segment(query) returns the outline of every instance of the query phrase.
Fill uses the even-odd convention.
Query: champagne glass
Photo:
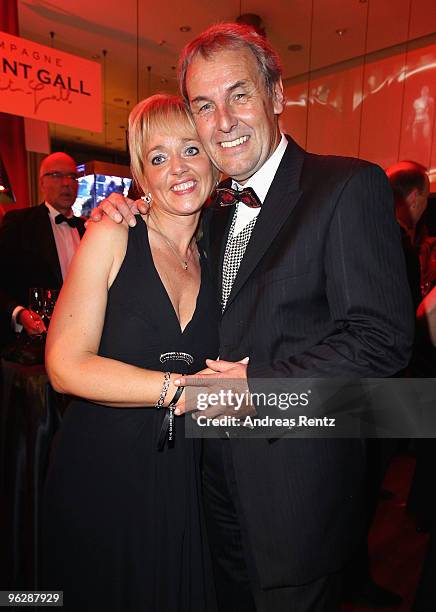
[[[44,315],[44,289],[40,287],[33,287],[29,289],[29,296],[28,301],[30,310],[37,314],[43,319]],[[40,334],[36,334],[32,337],[39,340],[42,336],[42,332]],[[29,339],[32,340],[32,338]]]
[[[29,309],[38,314],[42,317],[44,313],[44,289],[39,287],[33,287],[29,289]]]
[[[46,289],[44,292],[43,311],[45,322],[47,327],[49,325],[57,299],[59,294],[59,290],[55,289]]]

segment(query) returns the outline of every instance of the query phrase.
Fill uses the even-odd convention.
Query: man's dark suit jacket
[[[4,217],[0,226],[0,257],[2,264],[2,270],[0,280],[0,330],[2,334],[2,344],[10,338],[11,320],[12,312],[17,305],[28,306],[28,291],[30,287],[37,287],[59,289],[62,285],[62,275],[54,237],[47,207],[42,204],[38,206],[8,212]],[[84,230],[84,221],[82,220],[78,230],[82,237]]]
[[[353,377],[383,377],[392,375],[407,365],[413,340],[413,314],[398,226],[395,219],[392,193],[383,170],[369,163],[355,159],[309,154],[288,137],[289,143],[261,210],[222,317],[220,336],[220,358],[234,361],[249,356],[248,381],[252,391],[258,378]],[[240,517],[251,548],[262,588],[302,584],[340,568],[350,555],[361,533],[364,456],[362,440],[308,439],[236,439],[230,440],[239,496]],[[234,207],[214,208],[205,211],[205,238],[212,270],[220,285],[224,249]]]

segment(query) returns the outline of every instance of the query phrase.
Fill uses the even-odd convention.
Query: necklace
[[[183,259],[180,255],[173,241],[170,240],[162,231],[154,215],[153,216],[153,221],[156,227],[155,229],[158,233],[164,240],[169,247],[170,247],[174,254],[181,264],[183,269],[186,271],[188,270],[188,264],[192,256],[193,249],[191,248],[188,255],[187,259]],[[188,246],[188,249],[191,244],[193,239],[191,239],[191,243]],[[151,212],[150,215],[151,218]]]

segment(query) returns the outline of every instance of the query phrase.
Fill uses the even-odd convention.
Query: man
[[[434,377],[436,372],[435,344],[436,330],[435,314],[436,310],[436,289],[431,290],[422,300],[422,280],[419,254],[420,240],[417,229],[419,222],[427,207],[429,191],[429,178],[425,167],[413,161],[401,161],[387,168],[386,173],[394,193],[397,220],[401,228],[403,246],[406,258],[407,271],[414,304],[417,309],[417,335],[411,365],[411,374],[420,377]],[[422,612],[435,609],[436,601],[436,593],[434,582],[436,559],[435,552],[436,530],[436,497],[434,483],[434,470],[436,449],[434,439],[415,439],[416,466],[408,501],[408,511],[415,515],[417,530],[421,532],[431,532],[426,558],[416,593],[416,599],[413,606],[413,612]]]
[[[417,162],[409,161],[401,161],[387,168],[386,173],[393,191],[394,195],[396,217],[401,229],[403,247],[406,259],[407,272],[415,308],[417,308],[422,299],[421,284],[421,273],[419,257],[419,247],[418,224],[427,207],[429,191],[429,180],[426,168]]]
[[[279,59],[268,43],[251,29],[233,24],[221,24],[208,29],[183,50],[179,83],[193,116],[202,144],[217,167],[231,178],[233,187],[255,190],[244,193],[262,205],[215,206],[206,212],[205,235],[212,270],[218,280],[222,307],[220,361],[207,361],[214,374],[208,380],[234,378],[253,389],[258,378],[351,377],[388,376],[401,369],[408,360],[412,332],[410,302],[390,190],[382,170],[359,160],[310,155],[279,131],[278,121],[284,102]],[[222,439],[204,441],[204,489],[207,520],[220,611],[337,611],[339,604],[339,571],[350,554],[359,535],[363,454],[360,440]],[[119,197],[110,199],[132,224],[134,222]],[[116,220],[120,218],[107,200],[103,208]],[[181,384],[196,384],[187,376]],[[238,361],[249,355],[249,364]]]
[[[419,226],[419,222],[427,207],[430,184],[426,168],[417,162],[409,161],[401,161],[387,168],[386,173],[394,193],[396,216],[401,229],[403,248],[405,254],[408,279],[417,316],[416,334],[414,348],[407,372],[408,376],[421,377],[434,377],[436,370],[436,353],[432,341],[431,318],[424,315],[430,310],[432,299],[429,293],[423,301],[422,285],[423,280],[420,262],[420,250],[422,246],[422,230]],[[436,493],[433,485],[436,450],[435,439],[415,439],[416,466],[408,501],[408,511],[415,515],[417,530],[426,532],[430,531],[436,507]]]
[[[423,297],[422,287],[424,283],[420,258],[420,253],[425,237],[425,230],[420,221],[427,207],[430,184],[426,168],[417,162],[409,161],[401,161],[387,168],[386,173],[394,194],[395,210],[397,221],[400,227],[403,250],[406,262],[407,275],[415,312],[421,304]],[[417,329],[412,357],[408,369],[408,374],[419,377],[426,376],[432,377],[434,373],[434,363],[428,330],[425,326],[419,325]]]
[[[381,492],[388,495],[391,493],[382,489],[383,480],[392,458],[397,451],[399,441],[394,439],[374,439],[367,442],[367,493],[366,497],[367,533],[358,552],[347,573],[347,586],[348,596],[357,603],[371,604],[375,607],[387,607],[401,605],[401,596],[383,588],[372,580],[368,550],[367,537],[372,524]],[[396,217],[400,228],[409,284],[415,309],[421,301],[421,287],[419,253],[414,247],[417,225],[426,208],[429,185],[426,169],[418,163],[405,161],[401,161],[388,168],[386,173],[393,191]],[[409,370],[406,375],[412,375]]]
[[[12,338],[12,331],[23,331],[29,335],[40,334],[45,330],[44,322],[38,314],[28,308],[28,292],[31,287],[59,289],[65,277],[72,258],[78,246],[84,231],[84,220],[73,216],[72,206],[76,198],[78,189],[76,163],[71,157],[59,152],[48,156],[41,162],[39,177],[41,191],[45,201],[39,206],[9,212],[4,216],[0,229],[0,256],[3,263],[3,268],[0,283],[0,303],[2,336],[5,341]]]

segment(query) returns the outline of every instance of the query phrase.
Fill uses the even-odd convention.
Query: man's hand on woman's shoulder
[[[136,225],[136,220],[134,215],[139,214],[148,214],[149,210],[149,205],[141,199],[135,201],[120,194],[116,193],[112,193],[109,197],[102,201],[99,206],[93,209],[90,216],[90,221],[97,222],[101,221],[105,215],[109,216],[115,223],[120,223],[124,220],[132,227]]]

